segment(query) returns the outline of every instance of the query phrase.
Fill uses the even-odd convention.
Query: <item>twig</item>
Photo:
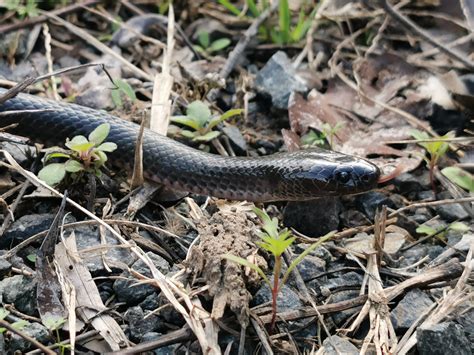
[[[6,34],[12,31],[24,28],[31,27],[37,24],[47,21],[48,17],[45,15],[41,15],[39,16],[30,18],[21,22],[0,26],[0,34]],[[49,13],[50,14],[58,16],[63,15],[81,10],[82,7],[94,5],[102,1],[100,0],[86,0],[83,2],[74,3],[68,6],[60,8]]]
[[[6,321],[2,319],[0,319],[0,325],[13,333],[17,334],[18,335],[35,346],[46,354],[52,355],[56,355],[56,353],[45,346],[39,342],[35,339],[26,334],[20,330],[15,328],[11,324]]]
[[[406,210],[417,208],[421,207],[434,206],[459,203],[472,202],[474,201],[474,197],[465,197],[467,198],[451,199],[447,199],[435,201],[422,202],[416,203],[400,208],[393,212],[388,215],[388,219],[395,216]]]
[[[380,6],[393,18],[405,27],[415,33],[422,38],[427,42],[438,48],[447,55],[461,63],[469,69],[474,71],[474,62],[468,59],[466,54],[462,54],[448,47],[441,43],[431,35],[427,33],[421,28],[408,18],[403,15],[397,10],[389,4],[387,0],[379,0]]]

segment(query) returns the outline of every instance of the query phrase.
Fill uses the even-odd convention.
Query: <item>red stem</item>
[[[276,320],[277,308],[277,299],[279,288],[279,279],[281,267],[281,256],[275,256],[274,275],[274,280],[272,292],[272,316],[270,328],[270,332],[273,333],[275,325]]]

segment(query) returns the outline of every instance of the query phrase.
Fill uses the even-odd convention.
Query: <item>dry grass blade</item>
[[[69,237],[56,246],[55,257],[60,268],[65,276],[72,284],[76,291],[77,311],[83,321],[92,325],[102,336],[113,351],[117,351],[129,344],[126,336],[116,321],[110,315],[103,313],[107,309],[101,300],[99,292],[88,269],[79,257],[74,233],[73,231]]]
[[[150,129],[163,135],[167,134],[168,125],[171,112],[171,103],[170,96],[174,80],[170,73],[170,69],[175,41],[174,38],[174,25],[175,21],[173,7],[170,3],[168,15],[167,38],[167,47],[164,52],[162,67],[162,72],[156,75],[154,82],[152,103],[150,123]]]

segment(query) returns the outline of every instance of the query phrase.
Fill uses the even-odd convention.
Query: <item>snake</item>
[[[287,201],[305,201],[327,196],[337,196],[362,193],[374,189],[380,177],[380,171],[378,167],[366,159],[319,148],[313,148],[254,157],[241,157],[223,156],[202,151],[145,128],[142,142],[143,154],[142,158],[143,176],[147,179],[163,185],[168,189],[233,200],[244,200],[258,202]],[[34,142],[57,145],[64,144],[65,140],[78,135],[87,136],[99,125],[107,123],[111,126],[106,141],[117,143],[117,149],[111,153],[107,153],[108,159],[113,165],[121,169],[133,169],[136,145],[140,125],[114,116],[106,112],[74,104],[55,101],[28,94],[21,93],[0,104],[0,127],[10,127],[8,133],[23,136]],[[0,88],[0,97],[7,91]]]

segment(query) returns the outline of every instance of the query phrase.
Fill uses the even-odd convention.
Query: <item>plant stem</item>
[[[274,279],[272,293],[272,316],[270,328],[270,332],[273,333],[275,325],[276,320],[277,308],[277,299],[279,288],[279,279],[281,268],[281,255],[277,256],[275,256],[274,275]]]

